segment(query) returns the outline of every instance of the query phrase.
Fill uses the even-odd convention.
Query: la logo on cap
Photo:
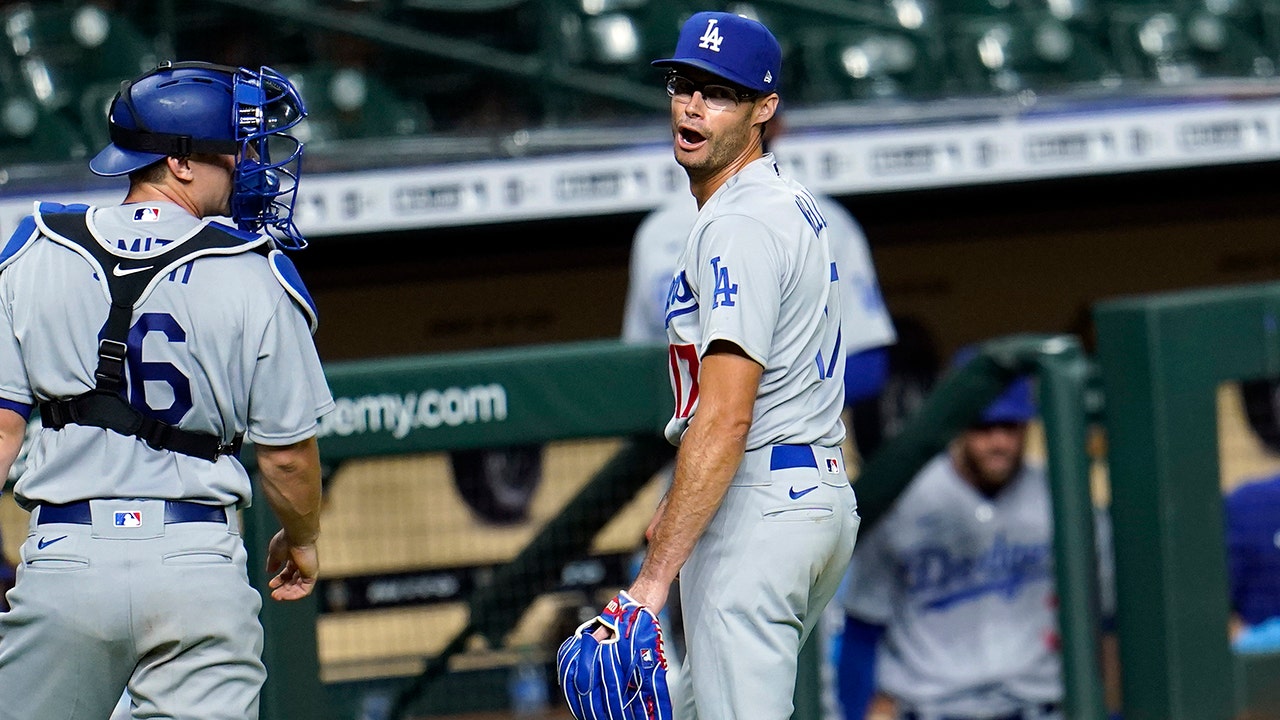
[[[718,20],[714,18],[710,18],[704,34],[699,39],[699,48],[708,49],[714,52],[720,52],[720,48],[723,38],[719,33],[717,25]]]

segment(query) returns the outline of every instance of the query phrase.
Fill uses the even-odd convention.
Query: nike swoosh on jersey
[[[798,491],[793,487],[789,489],[789,495],[793,500],[798,499],[817,489],[819,486],[813,486],[808,488]]]
[[[38,549],[44,549],[49,546],[59,541],[67,538],[69,536],[65,535],[53,539],[47,540],[43,537],[38,541]]]
[[[118,277],[120,277],[136,273],[151,269],[153,266],[151,265],[128,269],[123,269],[122,264],[118,264],[113,267],[112,274]]]

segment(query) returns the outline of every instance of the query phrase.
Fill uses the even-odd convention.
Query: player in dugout
[[[881,521],[860,539],[838,598],[847,613],[839,663],[839,695],[845,720],[1063,720],[1063,690],[1053,556],[1053,526],[1049,481],[1043,466],[1027,457],[1028,428],[1037,413],[1030,378],[1018,378],[914,478]],[[1110,535],[1105,512],[1094,509],[1103,615],[1113,614],[1109,562]],[[953,356],[952,368],[959,368],[977,354],[973,347],[964,347]]]

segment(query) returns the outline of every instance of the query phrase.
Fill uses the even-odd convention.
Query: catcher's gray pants
[[[152,500],[92,500],[81,518],[92,524],[40,522],[47,505],[33,510],[29,536],[22,547],[16,585],[8,595],[13,610],[0,617],[0,720],[106,720],[127,686],[133,703],[134,717],[192,720],[255,720],[265,669],[261,661],[262,630],[257,618],[262,599],[247,580],[245,553],[234,508],[222,513],[223,521],[189,521],[201,515],[199,506]],[[77,520],[75,512],[62,512],[62,520]]]
[[[680,590],[687,651],[673,693],[676,720],[787,720],[791,717],[799,651],[839,586],[852,554],[860,520],[839,447],[780,445],[747,452],[720,507],[680,573]]]

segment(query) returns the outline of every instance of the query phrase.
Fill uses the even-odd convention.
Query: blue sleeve
[[[1242,607],[1246,584],[1250,573],[1249,566],[1249,546],[1247,534],[1241,524],[1241,501],[1242,493],[1237,490],[1227,496],[1224,503],[1225,516],[1225,539],[1228,581],[1228,592],[1230,607],[1233,612],[1239,613]]]
[[[10,410],[19,414],[25,419],[29,419],[33,409],[32,405],[25,404],[0,398],[0,408]]]
[[[883,388],[888,374],[888,352],[884,346],[871,348],[847,355],[844,378],[845,388],[845,405],[847,406],[879,394]]]
[[[878,644],[885,631],[884,626],[865,622],[846,614],[839,664],[838,690],[845,720],[864,720],[869,705],[876,691],[875,663]]]

